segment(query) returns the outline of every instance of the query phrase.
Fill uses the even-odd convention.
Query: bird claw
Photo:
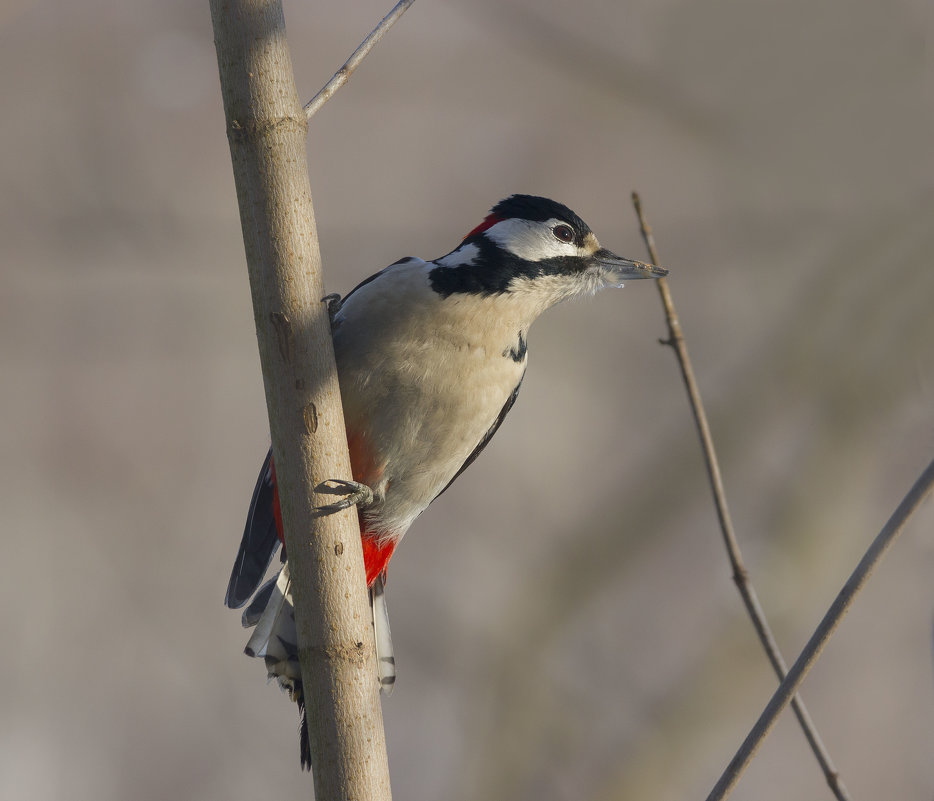
[[[330,321],[333,324],[336,315],[340,309],[343,301],[341,295],[337,293],[331,293],[322,298],[322,302],[326,304],[327,309]]]
[[[326,516],[343,510],[355,505],[365,507],[373,501],[373,492],[367,485],[354,481],[339,479],[328,479],[315,487],[315,492],[321,494],[344,495],[341,499],[335,503],[315,507],[313,513],[315,517]]]

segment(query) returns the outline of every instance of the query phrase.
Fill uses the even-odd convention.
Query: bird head
[[[588,225],[568,207],[546,198],[527,195],[513,195],[496,204],[482,222],[468,233],[458,248],[433,263],[437,265],[430,273],[431,286],[444,297],[460,293],[487,296],[505,294],[523,295],[533,300],[544,309],[561,300],[575,296],[591,294],[605,287],[621,287],[626,280],[663,277],[669,273],[667,269],[624,258],[602,247]]]

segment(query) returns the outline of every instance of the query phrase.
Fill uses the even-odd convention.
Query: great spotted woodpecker
[[[453,251],[433,261],[407,257],[372,275],[332,306],[332,331],[354,480],[369,489],[368,502],[360,507],[362,545],[375,629],[381,690],[390,692],[396,677],[384,593],[385,570],[396,547],[414,520],[477,458],[514,404],[526,369],[528,328],[542,312],[562,300],[622,285],[626,279],[664,277],[668,270],[618,256],[601,246],[587,224],[566,206],[538,196],[514,195],[499,202]],[[310,765],[287,562],[283,552],[281,571],[257,590],[282,539],[282,524],[272,453],[263,464],[252,498],[244,534],[229,583],[225,604],[237,609],[253,598],[242,616],[244,627],[256,626],[245,653],[265,659],[268,673],[298,702],[302,716],[301,753],[303,767]]]

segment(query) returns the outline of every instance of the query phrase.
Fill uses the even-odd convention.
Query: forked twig
[[[934,460],[932,460],[876,537],[830,607],[785,678],[777,689],[734,757],[707,798],[707,801],[720,801],[729,794],[794,693],[820,655],[823,649],[855,598],[868,580],[875,567],[903,529],[906,522],[934,487]]]
[[[735,534],[728,508],[714,445],[678,316],[665,277],[657,281],[670,337],[661,343],[672,346],[677,358],[700,440],[719,522],[737,588],[771,664],[780,681],[785,679],[787,667],[748,575]],[[791,702],[795,714],[830,787],[838,801],[850,801],[846,789],[819,735],[801,698],[796,694]],[[633,191],[632,200],[651,262],[656,265],[659,261],[652,230],[644,215],[639,195]]]
[[[346,82],[357,67],[382,37],[416,0],[400,0],[355,50],[344,64],[325,85],[304,107],[306,119],[310,119]]]

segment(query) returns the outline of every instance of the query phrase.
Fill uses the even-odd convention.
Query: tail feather
[[[268,581],[243,613],[243,623],[245,627],[255,626],[244,651],[250,656],[264,659],[269,679],[275,679],[280,687],[298,704],[300,716],[300,753],[303,768],[309,769],[311,761],[304,693],[299,660],[289,569],[287,562],[275,578]],[[396,672],[385,593],[384,576],[380,574],[369,588],[369,594],[376,646],[377,676],[381,693],[385,695],[391,694],[396,678]]]
[[[275,633],[277,640],[290,639],[294,644],[294,616],[291,609],[290,577],[287,563],[279,572],[264,609],[259,617],[245,650],[249,656],[266,657],[270,642]],[[246,612],[257,611],[256,604],[252,604]],[[293,636],[288,638],[290,632]]]
[[[283,565],[277,575],[260,585],[280,543],[281,519],[279,515],[275,472],[271,452],[266,457],[255,487],[244,533],[228,586],[224,604],[231,608],[240,608],[249,602],[242,614],[242,626],[254,629],[244,650],[247,655],[264,659],[269,679],[274,679],[298,706],[300,715],[300,752],[302,767],[310,770],[311,760],[307,715],[299,660],[289,567],[283,549]],[[384,541],[364,533],[362,539],[377,657],[377,677],[381,693],[388,696],[394,688],[396,672],[385,593],[385,570],[398,540]]]
[[[303,696],[300,696],[297,700],[300,718],[300,752],[301,766],[303,770],[311,770],[311,756],[306,709]]]
[[[242,614],[241,621],[244,628],[249,628],[256,625],[268,605],[279,576],[275,576],[270,579],[257,591],[256,595]]]
[[[373,621],[375,638],[377,663],[377,674],[381,693],[388,696],[392,692],[396,678],[396,669],[385,593],[384,574],[380,574],[373,582],[369,590],[372,617]]]

